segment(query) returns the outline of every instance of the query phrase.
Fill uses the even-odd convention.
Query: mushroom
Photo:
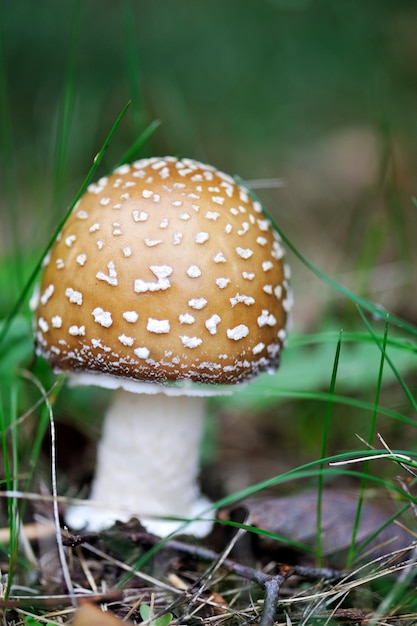
[[[71,528],[101,529],[116,520],[138,515],[149,530],[165,535],[182,525],[180,519],[196,518],[210,506],[198,489],[199,447],[203,427],[205,395],[220,393],[264,371],[273,372],[279,366],[280,351],[285,339],[291,298],[288,286],[289,271],[279,237],[257,203],[250,196],[246,188],[213,167],[186,158],[146,158],[124,166],[89,186],[65,224],[46,261],[38,298],[36,321],[36,352],[47,359],[55,371],[68,373],[74,384],[89,384],[117,389],[105,418],[89,505],[71,506],[65,517]],[[188,527],[193,534],[204,536],[211,529],[211,521],[199,520]]]

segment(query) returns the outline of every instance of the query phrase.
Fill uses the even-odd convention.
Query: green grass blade
[[[272,398],[286,398],[294,400],[312,400],[327,403],[329,398],[328,392],[301,391],[290,389],[279,389],[275,388],[265,392]],[[347,396],[336,394],[332,397],[332,402],[352,407],[372,413],[374,409],[374,404],[361,400]],[[417,421],[391,409],[380,406],[378,410],[380,414],[402,422],[415,428],[417,427]],[[247,389],[245,393],[249,397],[253,390]],[[229,401],[226,395],[222,401],[226,403]],[[232,395],[230,401],[234,401]]]
[[[152,135],[154,134],[161,124],[160,120],[155,120],[149,124],[145,130],[141,133],[137,139],[129,149],[118,162],[117,165],[118,166],[129,163],[135,159],[140,151],[147,142]]]
[[[368,438],[368,447],[372,447],[376,429],[376,423],[380,397],[385,360],[386,360],[386,349],[388,333],[388,324],[389,316],[387,315],[386,320],[383,345],[382,344],[381,356],[378,374],[375,396],[374,405]],[[360,517],[365,496],[365,491],[367,483],[367,477],[364,477],[361,482],[354,526],[347,560],[348,566],[353,562],[355,554],[355,546],[357,534],[359,526]],[[370,467],[369,461],[364,463],[364,473],[368,474]],[[363,315],[362,311],[359,312]]]
[[[288,343],[291,347],[306,346],[325,343],[333,343],[339,335],[339,331],[320,331],[320,332],[309,334],[308,333],[298,334],[292,333],[288,339]],[[369,331],[365,333],[360,331],[344,331],[343,336],[344,343],[363,343],[375,345],[375,341],[381,342],[384,341],[384,335],[380,335],[373,330],[371,335]],[[415,353],[417,356],[417,345],[403,338],[396,338],[391,335],[386,338],[387,347],[393,347],[398,349]],[[361,311],[359,306],[359,311]]]
[[[361,310],[359,309],[362,319],[370,334],[373,340],[384,355],[384,358],[387,363],[396,377],[404,392],[411,406],[416,413],[417,411],[417,404],[416,400],[413,395],[413,394],[400,374],[393,361],[386,352],[387,344],[383,343],[381,346],[381,342],[375,334],[371,326]]]
[[[140,77],[141,75],[139,59],[139,52],[137,44],[137,27],[135,21],[134,2],[131,0],[126,0],[123,4],[123,27],[124,35],[123,39],[124,45],[124,64],[127,74],[127,79],[132,105],[130,114],[132,119],[134,132],[135,136],[139,133],[139,129],[143,128],[144,124],[144,112],[142,92]]]
[[[83,194],[101,162],[110,142],[129,106],[129,101],[124,107],[114,123],[103,144],[100,150],[94,159],[93,163],[78,192],[69,207],[60,223],[58,224],[40,258],[35,266],[14,306],[5,320],[0,332],[0,346],[9,331],[12,321],[27,299],[42,265],[44,259],[49,251],[71,212],[78,201]]]
[[[398,162],[395,146],[395,141],[393,132],[390,122],[387,120],[382,124],[381,135],[383,142],[383,156],[380,177],[380,185],[383,192],[383,197],[389,223],[389,230],[393,235],[393,241],[402,259],[407,260],[407,267],[410,268],[412,264],[412,252],[410,248],[410,237],[408,236],[403,204],[401,197],[401,187],[399,181],[398,173],[401,166]]]
[[[252,198],[260,204],[265,215],[284,243],[287,249],[291,251],[299,261],[315,275],[326,283],[335,290],[360,307],[376,316],[380,318],[385,316],[388,311],[379,305],[374,304],[345,287],[319,269],[301,253],[293,243],[286,236],[274,219],[264,207],[255,193],[240,177],[235,177],[237,181],[245,187]],[[408,331],[412,335],[417,337],[417,327],[395,315],[390,312],[390,318],[391,322],[398,327]]]
[[[359,478],[367,477],[371,481],[377,485],[383,486],[386,489],[388,485],[390,490],[400,495],[408,501],[409,497],[404,491],[401,486],[395,483],[390,483],[385,479],[372,475],[366,474],[362,471],[349,469],[345,466],[340,467],[332,466],[328,467],[330,463],[339,462],[344,459],[348,461],[357,456],[359,459],[363,453],[350,453],[337,454],[318,461],[314,460],[296,468],[289,470],[280,475],[265,480],[243,489],[216,502],[212,507],[216,509],[222,508],[255,495],[264,490],[296,480],[314,479],[322,473],[327,478],[333,478],[339,476]],[[323,470],[322,466],[323,460],[326,466]]]
[[[78,606],[74,597],[75,592],[67,562],[67,556],[64,549],[61,531],[58,504],[57,468],[56,451],[56,433],[54,416],[51,401],[41,383],[32,375],[31,380],[37,388],[43,398],[45,407],[48,414],[50,431],[51,473],[51,487],[53,510],[53,516],[55,527],[55,535],[57,550],[63,578],[67,588],[68,593],[72,601],[73,607]]]
[[[364,552],[366,548],[373,540],[377,538],[380,533],[387,528],[390,524],[394,523],[402,517],[412,506],[410,502],[406,504],[393,514],[389,517],[387,519],[384,524],[380,526],[377,530],[368,537],[360,544],[356,548],[354,557],[356,558],[359,555]],[[353,564],[348,561],[348,566]],[[410,543],[412,538],[410,534]]]
[[[13,267],[15,271],[16,285],[20,287],[23,281],[23,270],[21,256],[18,252],[19,250],[19,242],[17,226],[14,208],[17,206],[17,171],[16,158],[14,149],[13,130],[9,104],[7,96],[8,90],[3,44],[3,33],[0,19],[0,146],[1,166],[3,182],[3,188],[2,192],[8,205],[8,220],[12,245],[15,254],[13,260]]]
[[[75,101],[76,85],[76,68],[78,45],[80,34],[81,1],[77,0],[74,6],[71,24],[70,43],[69,54],[65,73],[64,88],[64,94],[59,116],[54,161],[55,168],[54,179],[54,184],[53,203],[56,208],[62,206],[62,193],[66,160],[68,149],[70,131]]]
[[[324,420],[322,437],[321,456],[320,469],[324,470],[324,460],[326,452],[330,419],[333,407],[333,399],[335,390],[342,339],[342,331],[340,331],[339,338],[336,348],[329,391],[329,397],[326,409]],[[322,539],[323,535],[322,518],[322,502],[324,486],[324,474],[320,471],[318,479],[317,510],[316,530],[317,552],[317,558],[319,565],[323,565],[323,558]]]
[[[42,409],[37,417],[37,427],[30,447],[29,466],[26,475],[24,490],[25,493],[29,492],[33,477],[37,464],[45,434],[50,423],[50,406],[54,406],[56,400],[63,386],[65,380],[65,376],[61,375],[55,380],[51,389],[47,392],[44,391],[40,382],[30,371],[22,371],[22,378],[27,380],[41,392]],[[32,407],[30,412],[33,412],[34,407]],[[48,403],[44,402],[47,397]]]
[[[17,415],[17,389],[15,385],[10,390],[10,401],[8,410],[4,410],[4,405],[0,397],[0,422],[4,471],[6,488],[11,492],[17,492],[18,488],[18,451],[17,430],[15,426]],[[8,572],[7,581],[4,590],[4,598],[8,599],[13,584],[18,557],[19,541],[19,526],[20,522],[19,518],[18,499],[12,496],[7,498],[7,506],[9,537],[8,556]]]
[[[320,270],[299,251],[286,236],[281,230],[273,219],[267,214],[268,219],[270,219],[274,228],[278,233],[288,249],[314,274],[335,290],[360,307],[376,316],[380,318],[385,316],[388,312],[386,309],[369,301],[353,292],[336,281]],[[417,338],[417,328],[412,324],[391,313],[390,314],[390,320],[398,327],[408,331],[408,332]]]

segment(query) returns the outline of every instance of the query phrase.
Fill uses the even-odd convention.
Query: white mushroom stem
[[[163,393],[151,395],[132,393],[123,389],[118,389],[104,420],[102,439],[99,445],[96,472],[90,500],[86,506],[79,505],[70,507],[65,518],[71,528],[78,529],[84,527],[94,531],[110,526],[116,519],[126,521],[132,516],[137,516],[149,531],[165,536],[183,526],[185,531],[200,536],[208,534],[212,525],[209,514],[204,521],[196,521],[186,526],[179,520],[162,520],[161,517],[175,517],[185,519],[194,519],[211,505],[200,493],[198,483],[200,444],[203,430],[205,401],[203,397],[168,396]]]

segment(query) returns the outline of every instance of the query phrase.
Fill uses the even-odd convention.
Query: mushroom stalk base
[[[119,388],[104,420],[102,439],[99,445],[96,473],[89,503],[85,506],[78,505],[70,507],[66,515],[67,524],[74,529],[87,528],[91,530],[98,530],[108,527],[116,520],[126,521],[133,516],[137,516],[149,531],[164,536],[183,527],[185,532],[202,537],[211,531],[212,520],[196,520],[185,526],[183,521],[162,519],[172,517],[193,520],[211,505],[200,493],[198,485],[199,455],[204,422],[204,398],[183,396],[173,397],[161,393],[154,395],[134,394]]]

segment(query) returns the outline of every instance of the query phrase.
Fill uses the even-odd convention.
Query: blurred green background
[[[111,145],[100,173],[110,170],[149,122],[158,118],[163,124],[146,146],[142,154],[178,154],[206,161],[245,179],[283,179],[285,186],[258,191],[288,237],[315,263],[350,286],[410,317],[416,311],[408,295],[414,276],[416,212],[411,200],[416,189],[417,75],[417,5],[410,0],[369,0],[355,3],[348,0],[166,0],[108,1],[3,0],[0,5],[1,33],[1,179],[2,248],[37,249],[44,244],[83,179],[106,134],[125,103],[132,98],[132,105]],[[295,288],[299,281],[295,319],[304,327],[315,326],[318,306],[328,295],[324,287],[295,265]]]
[[[412,200],[416,185],[417,133],[417,39],[417,5],[413,1],[379,0],[356,2],[345,0],[211,0],[63,1],[1,0],[0,9],[2,43],[1,84],[1,159],[0,178],[3,248],[36,249],[43,246],[89,168],[93,158],[123,105],[131,98],[133,103],[110,147],[100,173],[111,169],[150,121],[159,119],[163,124],[146,146],[143,154],[175,154],[204,160],[247,180],[283,179],[285,187],[258,190],[261,197],[286,234],[320,267],[366,295],[410,317],[415,315],[415,298],[410,301],[417,215]],[[327,290],[296,265],[294,283],[297,293],[296,322],[307,328],[317,323],[317,306],[328,298]]]
[[[278,224],[298,249],[327,274],[364,296],[417,323],[417,300],[415,296],[417,212],[412,196],[417,195],[417,5],[415,0],[209,0],[60,0],[0,0],[0,217],[0,256],[8,262],[0,264],[0,313],[7,314],[23,282],[83,180],[114,121],[128,100],[133,101],[113,140],[97,175],[110,171],[152,120],[163,122],[138,156],[174,154],[203,160],[251,182]],[[343,325],[349,330],[361,324],[340,296],[290,255],[295,296],[294,329],[300,334],[330,329],[336,335]],[[281,407],[282,420],[277,425],[274,414],[266,414],[264,434],[253,454],[265,452],[265,444],[287,441],[294,451],[307,424],[316,425],[317,436],[302,439],[302,446],[320,448],[323,406],[305,402],[300,416],[299,405]],[[296,379],[296,388],[329,388],[336,341],[322,344],[320,353],[288,353],[278,377],[288,389]],[[359,345],[357,358],[352,350],[339,384],[350,392],[370,383],[367,401],[372,402],[380,352],[374,345],[372,364],[368,363],[369,347]],[[386,401],[408,414],[410,410],[397,386]],[[349,406],[339,409],[342,436],[352,430]],[[224,444],[229,449],[237,439],[233,414]],[[246,421],[247,441],[255,441],[253,427]],[[346,447],[357,445],[353,432],[349,432]]]

